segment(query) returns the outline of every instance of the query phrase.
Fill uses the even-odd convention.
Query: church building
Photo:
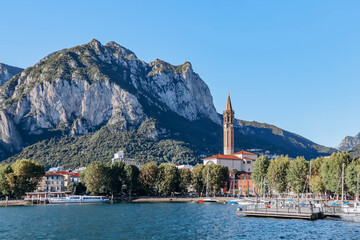
[[[242,151],[234,153],[234,112],[231,104],[230,95],[228,95],[227,101],[225,109],[223,113],[223,136],[224,138],[223,143],[224,145],[223,154],[219,154],[203,159],[203,165],[214,164],[222,164],[228,167],[229,170],[236,169],[242,172],[252,172],[253,164],[257,158],[257,154],[245,151]]]

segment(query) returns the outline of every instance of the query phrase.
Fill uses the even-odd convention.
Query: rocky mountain
[[[143,161],[156,160],[154,161],[198,162],[201,155],[209,155],[222,151],[222,118],[215,110],[210,90],[203,80],[193,70],[189,61],[177,67],[158,59],[149,64],[137,58],[136,54],[112,41],[104,45],[94,39],[90,43],[56,52],[47,56],[34,66],[26,69],[14,77],[0,88],[0,152],[1,160],[10,157],[7,161],[12,161],[19,157],[33,158],[47,165],[62,164],[69,166],[81,165],[94,160],[108,161],[113,153],[121,148],[126,150],[127,156]],[[282,130],[271,125],[240,121],[236,128],[236,145],[239,149],[253,147],[267,149],[279,154],[304,155],[309,158],[328,153],[332,149],[327,149],[297,135]]]
[[[360,160],[360,144],[354,146],[348,151],[350,156],[353,158],[359,158]]]
[[[0,86],[1,86],[7,82],[9,80],[15,75],[23,71],[23,70],[24,69],[11,66],[1,63],[0,64]]]
[[[348,136],[344,138],[338,147],[339,150],[345,151],[349,150],[355,146],[359,144],[360,144],[360,133],[358,133],[355,137],[351,136]]]

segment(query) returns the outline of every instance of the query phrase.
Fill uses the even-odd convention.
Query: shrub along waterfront
[[[291,191],[295,193],[302,193],[311,192],[316,194],[321,193],[326,193],[330,195],[339,197],[342,189],[341,183],[342,175],[342,169],[343,163],[345,168],[344,175],[344,194],[348,194],[352,195],[356,194],[358,176],[360,176],[360,159],[354,159],[346,152],[338,152],[332,154],[329,158],[319,157],[308,162],[302,157],[298,157],[291,161],[288,156],[278,156],[273,160],[269,160],[263,156],[259,157],[254,164],[252,175],[254,181],[261,193],[267,192],[271,194],[274,191],[282,193]]]

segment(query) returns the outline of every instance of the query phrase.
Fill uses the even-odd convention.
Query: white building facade
[[[236,153],[228,155],[224,155],[220,154],[216,155],[203,159],[203,163],[204,165],[215,164],[221,164],[227,166],[229,170],[236,169],[239,171],[244,172],[252,172],[253,167],[254,163],[258,156],[259,155],[249,152],[245,151],[241,151]]]
[[[137,166],[140,170],[142,166],[142,164],[141,163],[133,159],[128,158],[124,158],[124,154],[123,151],[120,151],[114,154],[114,158],[112,158],[112,163],[119,162],[124,162],[125,164],[126,165],[131,164]]]

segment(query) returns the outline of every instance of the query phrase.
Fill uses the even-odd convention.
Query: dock
[[[252,210],[242,211],[238,214],[242,214],[248,217],[258,217],[275,218],[290,219],[294,219],[313,220],[322,219],[326,216],[321,212],[302,211],[302,212],[284,210],[270,211],[271,210],[264,211],[263,209],[259,210]]]
[[[253,205],[241,206],[237,209],[237,214],[241,216],[252,217],[272,218],[293,219],[313,220],[322,219],[326,217],[324,213],[324,209],[321,207],[315,207],[314,205],[308,204],[309,205],[304,204],[302,205],[298,203],[284,204],[284,202],[279,201],[279,197],[274,201],[267,203],[263,202],[262,204],[258,202]]]

